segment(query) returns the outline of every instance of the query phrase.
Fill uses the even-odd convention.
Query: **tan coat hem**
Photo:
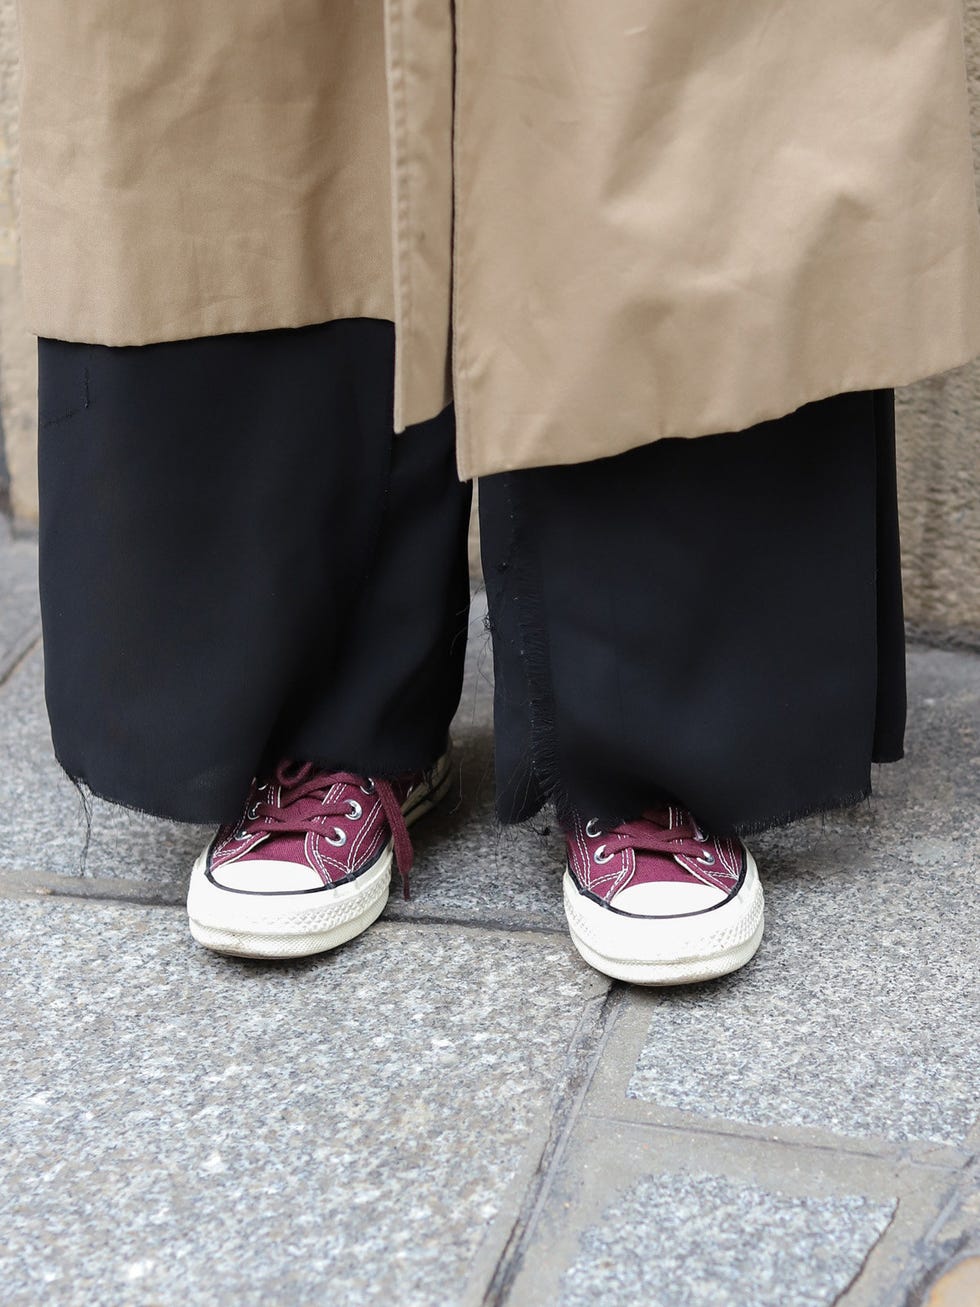
[[[684,439],[744,430],[759,423],[780,418],[806,404],[841,393],[893,387],[899,388],[964,366],[980,355],[980,337],[957,354],[927,357],[903,368],[891,367],[856,371],[840,378],[836,383],[818,383],[809,389],[800,389],[795,395],[761,405],[746,417],[740,426],[720,432],[717,427],[695,426],[683,431],[651,428],[622,433],[622,438],[595,457],[606,457],[625,452],[660,439],[677,438]],[[473,454],[465,432],[457,433],[457,470],[460,480],[483,477],[497,472],[516,471],[541,465],[534,454],[517,455],[504,461],[495,459],[490,463]],[[583,460],[569,449],[567,457],[558,456],[551,459],[549,465],[569,465]],[[530,427],[539,429],[547,420],[548,414],[532,413],[524,415]],[[485,433],[487,440],[497,439],[499,448],[505,436],[513,435],[511,428],[507,432],[493,431]]]

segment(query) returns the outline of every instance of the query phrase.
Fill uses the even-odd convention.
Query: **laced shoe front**
[[[362,932],[377,918],[387,902],[392,868],[397,866],[406,898],[413,855],[408,826],[435,806],[448,791],[452,778],[448,752],[429,771],[387,780],[367,778],[349,772],[320,772],[310,763],[281,762],[269,778],[254,779],[239,822],[221,827],[194,864],[188,895],[188,914],[193,938],[215,951],[243,956],[271,958],[297,957],[328,950]]]
[[[605,974],[636,983],[665,985],[704,980],[728,973],[747,963],[760,945],[764,922],[764,901],[755,861],[740,839],[709,836],[686,809],[671,805],[648,810],[638,819],[605,831],[596,820],[575,819],[566,834],[568,860],[564,880],[564,906],[573,943],[588,963]]]

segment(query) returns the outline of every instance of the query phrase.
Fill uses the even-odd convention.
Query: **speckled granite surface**
[[[440,1304],[452,1301],[498,1210],[536,1125],[546,1119],[582,1004],[603,986],[559,938],[500,936],[428,926],[384,925],[318,961],[268,966],[215,958],[189,941],[177,910],[0,902],[5,1020],[0,1031],[0,1092],[8,1144],[0,1155],[0,1278],[5,1302],[125,1303],[310,1302],[329,1284],[329,1301]]]
[[[37,590],[37,545],[32,539],[13,537],[8,521],[0,514],[0,681],[4,678],[17,660],[40,637],[40,617]]]
[[[887,1226],[895,1204],[876,1203],[863,1196],[794,1197],[708,1175],[665,1175],[641,1178],[603,1213],[602,1221],[584,1232],[577,1257],[562,1279],[559,1307],[618,1307],[624,1303],[643,1303],[646,1307],[795,1307],[834,1302],[856,1275],[870,1249]],[[649,1229],[658,1230],[657,1255],[651,1257]]]

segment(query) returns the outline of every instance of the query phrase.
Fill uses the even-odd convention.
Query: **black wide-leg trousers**
[[[461,690],[468,615],[467,532],[471,488],[455,476],[453,408],[395,437],[392,414],[394,328],[387,321],[352,319],[304,327],[123,347],[39,340],[40,576],[47,704],[55,753],[67,773],[106,799],[179,820],[218,823],[236,818],[252,775],[286,757],[382,776],[417,770],[442,753]],[[576,810],[610,821],[636,815],[654,799],[671,796],[719,833],[757,829],[866,796],[872,762],[901,758],[905,711],[903,626],[895,478],[893,392],[836,395],[742,432],[660,442],[588,464],[495,474],[480,481],[481,546],[494,646],[497,807],[503,821],[523,820],[552,799],[563,817]]]

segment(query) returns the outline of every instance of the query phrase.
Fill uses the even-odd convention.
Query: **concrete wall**
[[[907,617],[912,628],[929,638],[954,641],[980,650],[980,359],[954,371],[901,390],[898,395],[899,481]],[[980,0],[964,0],[964,14],[976,175],[980,180]]]
[[[957,642],[980,649],[980,362],[899,391],[900,482],[907,614],[912,629],[932,639]],[[15,0],[0,0],[0,410],[4,456],[0,458],[0,498],[7,493],[14,516],[28,523],[36,519],[36,474],[34,437],[36,376],[35,343],[24,327],[17,271],[16,210],[17,82]],[[980,154],[980,0],[965,0],[965,13],[975,141]]]

